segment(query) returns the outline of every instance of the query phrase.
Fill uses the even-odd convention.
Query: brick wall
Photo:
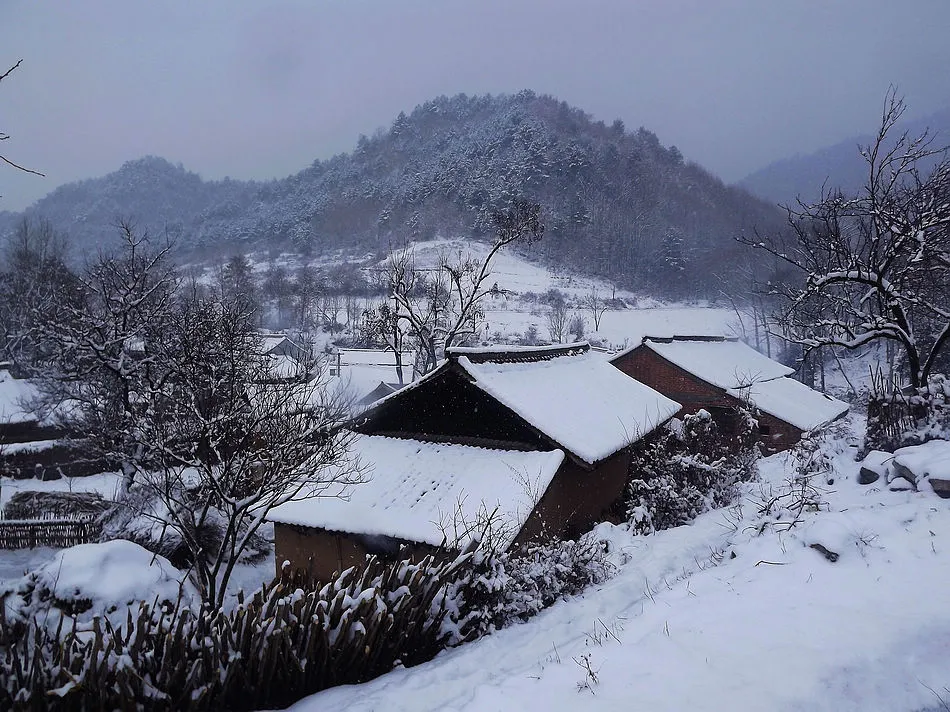
[[[611,519],[612,510],[623,495],[628,476],[630,457],[629,449],[625,449],[602,461],[593,470],[587,471],[568,459],[564,462],[517,537],[515,544],[551,537],[575,539],[579,534],[586,532],[596,523]]]

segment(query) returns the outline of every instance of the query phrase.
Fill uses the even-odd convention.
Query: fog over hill
[[[63,185],[24,212],[47,218],[69,234],[76,252],[95,250],[114,239],[116,219],[130,217],[153,234],[169,233],[180,247],[204,256],[273,245],[305,254],[343,247],[378,251],[413,240],[460,236],[485,237],[491,232],[491,214],[521,194],[542,204],[547,232],[536,253],[540,258],[580,271],[607,277],[623,285],[672,297],[711,295],[736,274],[734,264],[743,254],[734,237],[752,230],[781,230],[781,212],[739,188],[727,186],[646,129],[629,130],[618,120],[609,125],[551,97],[523,91],[515,95],[438,97],[396,117],[389,128],[360,139],[354,151],[319,162],[288,178],[268,182],[208,181],[161,158],[149,157],[129,162],[105,177]],[[0,230],[10,231],[23,214],[0,213]]]
[[[738,184],[759,197],[773,203],[782,204],[793,202],[799,197],[808,202],[814,201],[819,197],[823,184],[830,188],[840,188],[847,193],[857,192],[863,185],[867,177],[867,167],[859,152],[859,147],[868,145],[875,137],[869,133],[852,137],[806,155],[797,155],[774,162],[742,179]],[[899,128],[913,136],[919,135],[927,129],[934,138],[934,147],[950,146],[950,107],[924,118],[904,122]],[[872,125],[868,128],[873,132],[877,128]]]

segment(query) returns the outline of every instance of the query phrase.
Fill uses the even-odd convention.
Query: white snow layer
[[[770,359],[744,343],[737,341],[678,341],[664,342],[647,340],[646,346],[667,360],[707,382],[724,389],[732,389],[789,375],[795,370]]]
[[[351,454],[366,470],[368,481],[329,493],[341,496],[325,496],[289,502],[273,509],[267,517],[271,521],[369,535],[377,535],[436,545],[443,543],[464,546],[474,532],[468,530],[494,513],[496,542],[503,548],[511,544],[564,460],[563,451],[512,451],[378,436],[356,435],[351,446]]]
[[[528,363],[474,363],[465,355],[458,356],[458,363],[474,380],[476,386],[512,410],[550,438],[589,464],[598,462],[639,439],[673,416],[681,408],[679,404],[624,374],[595,353],[587,353]]]
[[[7,369],[1,369],[0,374],[0,423],[10,424],[36,421],[37,417],[29,408],[29,404],[38,397],[38,392],[33,384],[26,380],[13,378]]]
[[[762,462],[764,484],[746,487],[741,511],[711,511],[689,525],[642,537],[626,536],[625,561],[614,578],[574,599],[560,602],[530,621],[443,653],[427,664],[396,670],[366,684],[334,688],[303,700],[291,709],[301,712],[329,709],[407,711],[545,710],[549,712],[639,710],[655,712],[772,710],[890,712],[946,709],[950,696],[950,613],[946,593],[950,588],[950,507],[930,492],[897,492],[856,484],[855,449],[844,448],[833,457],[835,485],[814,478],[821,510],[803,509],[795,526],[769,524],[760,509],[779,493],[794,491],[785,481],[795,476],[795,462],[782,453]],[[834,564],[809,545],[819,543],[841,556]]]
[[[831,422],[849,410],[848,404],[813,389],[791,378],[777,378],[769,381],[755,383],[747,388],[729,389],[730,394],[742,400],[748,400],[763,412],[773,415],[806,432]]]
[[[919,479],[927,478],[950,479],[950,441],[934,440],[920,445],[904,447],[896,450],[893,456],[894,462],[908,469]]]
[[[173,567],[169,561],[130,541],[120,539],[107,542],[78,545],[62,550],[49,562],[35,571],[39,581],[48,588],[56,598],[61,600],[92,599],[94,609],[104,610],[112,604],[125,604],[138,601],[176,601],[181,587],[187,593],[193,592],[189,584],[185,583],[186,574]]]

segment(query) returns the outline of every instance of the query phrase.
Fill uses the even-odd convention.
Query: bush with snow
[[[525,621],[564,597],[578,594],[590,585],[602,582],[610,577],[614,569],[606,554],[606,547],[594,531],[575,541],[554,540],[526,545],[510,552],[475,551],[470,564],[463,568],[449,589],[450,614],[446,621],[451,644],[472,640],[518,621]]]
[[[191,604],[195,591],[186,580],[186,574],[178,570],[167,560],[130,541],[116,540],[104,543],[84,544],[62,550],[49,562],[17,581],[8,582],[0,592],[0,598],[7,621],[23,625],[37,615],[53,620],[64,614],[88,622],[93,616],[118,612],[120,620],[125,617],[124,610],[145,600],[167,605],[183,601]]]
[[[248,710],[284,708],[304,696],[332,686],[364,682],[401,664],[409,666],[429,659],[444,647],[447,637],[441,622],[446,613],[444,592],[469,557],[463,554],[458,559],[382,562],[371,557],[361,569],[349,569],[319,590],[301,588],[289,576],[264,587],[247,602],[241,597],[235,609],[215,612],[206,607],[178,605],[160,611],[146,602],[121,618],[96,618],[82,628],[46,625],[35,617],[19,627],[0,616],[0,710],[132,709],[137,710]],[[120,577],[124,594],[154,600],[132,578],[142,573],[140,565],[121,575],[123,556],[71,556],[66,578],[101,597],[110,591],[96,589],[90,578]],[[138,564],[151,555],[132,544],[112,542],[97,551],[138,551],[133,557]],[[87,565],[86,579],[73,570],[83,564],[106,563],[104,572]]]
[[[669,428],[659,433],[636,451],[631,462],[631,477],[626,494],[627,517],[636,532],[646,534],[685,524],[709,509],[723,507],[734,501],[739,483],[753,478],[756,474],[757,448],[757,422],[747,411],[740,411],[739,431],[733,440],[724,438],[708,411],[700,410],[697,414],[685,416],[680,428]]]

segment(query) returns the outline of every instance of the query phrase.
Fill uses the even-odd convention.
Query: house
[[[371,403],[399,388],[395,354],[392,350],[370,349],[338,348],[329,356],[328,373],[331,378],[337,378],[337,388],[347,393],[359,410]],[[410,382],[413,378],[414,352],[401,352],[403,382]],[[393,387],[388,393],[384,392],[383,384]]]
[[[310,380],[311,376],[312,357],[309,349],[302,345],[297,343],[285,334],[275,333],[262,333],[260,337],[260,352],[265,357],[269,378],[278,381]]]
[[[13,365],[8,363],[0,363],[0,476],[46,479],[68,476],[91,474],[105,469],[103,461],[88,458],[82,451],[82,443],[68,439],[66,431],[51,418],[42,417],[34,408],[41,394],[32,381],[20,377]]]
[[[844,415],[848,409],[848,405],[790,378],[794,370],[770,359],[734,338],[705,336],[674,336],[670,337],[644,337],[642,343],[616,355],[610,362],[621,371],[682,404],[679,416],[695,413],[702,408],[709,411],[725,433],[734,432],[737,408],[750,404],[758,410],[760,437],[768,451],[775,452],[787,449],[796,444],[804,433],[820,427]]]
[[[487,526],[495,546],[504,549],[547,536],[574,537],[609,517],[624,492],[633,446],[680,411],[680,404],[627,377],[590,350],[586,342],[564,346],[536,347],[450,348],[442,365],[422,378],[375,403],[350,424],[355,435],[351,453],[367,468],[368,481],[335,494],[347,497],[307,499],[273,509],[268,518],[275,523],[276,559],[323,579],[371,554],[396,553],[400,543],[419,553],[442,544],[456,549]]]
[[[379,400],[399,390],[402,386],[397,383],[388,383],[384,381],[380,381],[376,387],[368,393],[358,400],[359,407],[367,407]]]

